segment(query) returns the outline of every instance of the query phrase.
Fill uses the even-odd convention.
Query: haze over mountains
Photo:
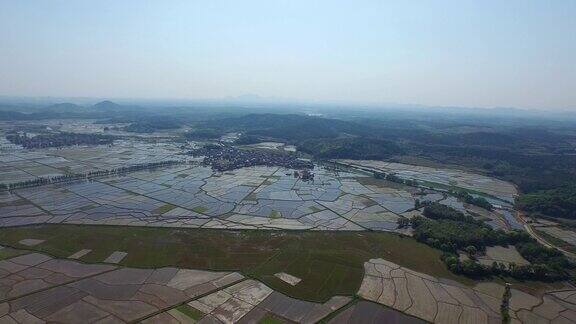
[[[78,114],[121,113],[131,112],[178,113],[187,113],[214,109],[231,108],[239,113],[246,111],[257,112],[261,110],[271,110],[278,113],[302,113],[314,115],[336,117],[343,113],[347,115],[363,115],[367,113],[401,115],[408,117],[413,114],[424,115],[436,115],[440,114],[516,118],[543,118],[547,120],[576,120],[576,111],[570,110],[539,110],[508,107],[481,108],[473,107],[456,107],[430,106],[410,104],[386,104],[378,105],[326,102],[300,102],[287,99],[271,97],[261,97],[257,95],[245,95],[236,97],[230,97],[219,99],[190,100],[164,99],[150,100],[121,98],[112,100],[92,98],[28,97],[16,97],[0,96],[0,119],[18,119],[41,118],[47,114],[72,114],[67,117],[73,117]]]

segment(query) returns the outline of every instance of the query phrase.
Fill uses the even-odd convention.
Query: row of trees
[[[147,170],[171,166],[179,164],[186,163],[185,161],[172,160],[155,162],[137,164],[129,166],[105,170],[100,170],[83,173],[76,173],[50,177],[40,177],[29,180],[6,184],[0,184],[0,189],[5,191],[25,188],[36,187],[50,184],[61,183],[67,183],[79,180],[83,180],[108,176],[121,175],[132,172]]]
[[[505,292],[503,293],[502,300],[500,307],[500,311],[502,319],[502,324],[507,324],[511,322],[510,313],[509,315],[510,305],[511,293],[510,284],[507,283],[505,286]]]
[[[423,215],[427,218],[437,220],[443,219],[446,220],[460,221],[469,223],[473,223],[479,225],[484,225],[483,222],[475,219],[471,216],[463,213],[453,208],[443,204],[436,202],[432,202],[425,207],[423,211]]]
[[[564,268],[560,270],[548,264],[540,264],[542,263],[523,265],[518,265],[514,263],[507,264],[495,261],[490,265],[484,265],[479,263],[475,260],[470,259],[466,260],[460,260],[456,254],[444,253],[442,259],[451,271],[455,273],[473,277],[507,276],[521,280],[557,281],[566,279],[569,277]]]
[[[6,137],[11,143],[21,145],[25,148],[29,149],[36,148],[61,147],[80,145],[111,145],[116,138],[108,135],[75,133],[61,132],[63,133],[49,134],[42,134],[30,137],[26,134],[19,134],[15,133],[9,134]]]
[[[379,179],[386,180],[392,182],[403,184],[410,186],[418,186],[418,182],[416,180],[412,179],[405,179],[401,178],[395,174],[393,173],[387,173],[376,171],[374,171],[373,174],[374,178]]]

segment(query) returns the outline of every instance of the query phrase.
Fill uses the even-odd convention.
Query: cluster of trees
[[[576,219],[576,184],[573,184],[554,189],[539,191],[521,196],[517,201],[517,206],[522,209],[532,214],[539,214],[548,216],[565,218]]]
[[[453,208],[443,204],[436,202],[431,202],[425,207],[423,211],[423,215],[427,218],[435,220],[449,220],[458,221],[475,224],[480,226],[487,227],[482,221],[474,219],[472,216],[463,213]]]
[[[397,220],[397,224],[399,229],[406,228],[407,228],[411,226],[411,220],[407,218],[403,217],[401,217]]]
[[[507,233],[501,230],[495,230],[483,223],[450,207],[437,203],[432,203],[424,208],[423,217],[416,217],[411,220],[414,236],[417,240],[443,251],[442,259],[452,272],[477,277],[499,275],[506,275],[521,279],[544,280],[559,280],[567,277],[566,270],[574,267],[563,254],[553,249],[547,248],[539,244],[523,231],[512,231]],[[486,247],[497,245],[504,246],[515,245],[518,251],[526,260],[530,261],[531,265],[506,265],[495,261],[491,266],[482,265],[475,260],[476,255],[485,251]],[[466,260],[460,260],[459,251],[465,251],[470,258]]]
[[[537,264],[546,264],[554,269],[559,270],[570,267],[570,262],[566,258],[560,251],[543,246],[535,241],[531,240],[525,240],[527,241],[520,242],[516,244],[516,247],[519,252],[524,258],[532,263]]]
[[[469,204],[475,205],[485,209],[491,211],[493,208],[492,204],[482,197],[475,197],[469,194],[467,191],[463,190],[458,190],[454,191],[450,191],[450,195],[451,194],[465,202]]]
[[[483,250],[486,246],[499,245],[507,245],[509,240],[505,232],[501,231],[496,231],[486,225],[464,221],[459,221],[447,219],[433,220],[419,217],[412,220],[412,225],[414,229],[414,237],[418,240],[442,250],[456,253],[458,250],[463,249],[469,246],[474,246],[479,250]]]
[[[25,133],[23,134],[13,133],[6,135],[6,139],[10,141],[11,143],[21,145],[25,148],[31,149],[36,148],[62,147],[78,145],[109,145],[114,143],[112,142],[116,139],[114,136],[95,134],[72,133],[66,132],[60,132],[62,133],[48,134],[42,134],[34,136],[29,136]]]
[[[69,174],[51,177],[40,177],[29,180],[6,184],[0,184],[0,189],[5,191],[25,188],[36,187],[44,185],[59,183],[67,183],[79,180],[83,180],[101,177],[126,174],[132,172],[152,169],[171,166],[184,163],[184,161],[168,160],[169,161],[152,162],[139,164],[106,170],[100,170],[83,173],[79,173]]]

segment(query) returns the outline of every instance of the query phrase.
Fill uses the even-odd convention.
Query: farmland
[[[178,130],[127,135],[122,126],[76,121],[60,128],[67,131],[114,134],[114,141],[106,145],[75,145],[56,148],[25,149],[4,140],[0,143],[0,270],[8,278],[1,288],[6,304],[23,310],[4,314],[19,322],[20,316],[35,316],[43,320],[75,321],[72,316],[91,314],[94,318],[115,318],[121,321],[163,322],[193,318],[202,322],[347,322],[355,319],[483,323],[501,318],[496,307],[504,282],[514,284],[514,304],[527,301],[532,307],[514,307],[509,312],[517,319],[544,316],[530,309],[543,298],[567,309],[552,314],[556,320],[565,318],[569,307],[562,304],[567,297],[554,295],[561,289],[570,289],[564,282],[519,281],[508,276],[516,266],[530,270],[539,265],[525,259],[514,246],[451,246],[447,251],[418,236],[420,242],[412,238],[421,219],[443,226],[450,222],[425,218],[425,206],[445,205],[452,215],[461,214],[472,230],[510,238],[521,233],[526,219],[516,217],[513,202],[519,192],[513,184],[465,169],[368,160],[303,160],[295,145],[275,141],[231,147],[234,139],[225,131],[221,139],[182,141]],[[29,302],[41,294],[58,298],[66,291],[81,297],[71,305],[71,312],[52,305],[50,311],[38,311]],[[496,262],[507,269],[478,278],[463,270],[470,266],[490,268]],[[225,149],[227,154],[204,158],[201,147]],[[462,258],[457,272],[446,260],[446,251]],[[442,228],[442,242],[454,242],[456,229]],[[568,240],[570,236],[550,225],[539,228]],[[110,307],[125,297],[134,302],[122,306],[122,312]],[[269,154],[289,154],[289,159],[269,158]],[[493,285],[496,293],[486,293],[485,285]],[[149,300],[153,294],[164,301]]]

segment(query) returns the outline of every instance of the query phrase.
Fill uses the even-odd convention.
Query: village
[[[314,164],[310,161],[301,159],[292,154],[271,152],[262,150],[246,150],[228,146],[224,146],[211,144],[198,149],[189,151],[188,154],[197,157],[204,156],[203,164],[207,166],[211,166],[213,170],[222,172],[229,171],[245,167],[258,166],[277,166],[291,169],[302,170],[309,170],[314,168]],[[307,179],[312,176],[308,171],[305,175]]]

